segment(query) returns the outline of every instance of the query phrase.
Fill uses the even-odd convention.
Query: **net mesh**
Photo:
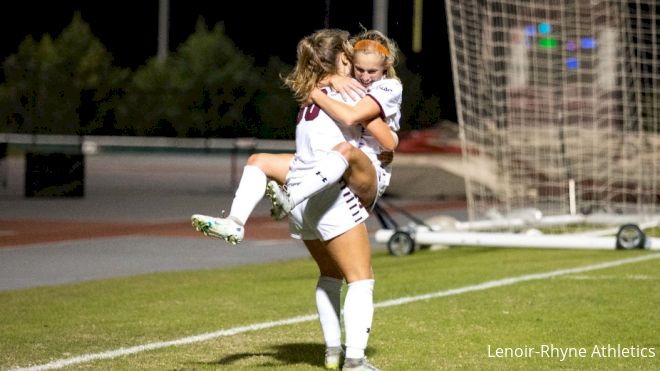
[[[506,214],[518,209],[534,208],[546,215],[588,214],[597,212],[620,214],[656,215],[660,201],[660,121],[658,43],[658,1],[572,0],[518,1],[447,0],[446,4],[456,100],[465,169],[469,217],[473,220],[485,218],[494,212]]]

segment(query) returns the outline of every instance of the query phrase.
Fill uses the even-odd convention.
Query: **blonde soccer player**
[[[206,235],[223,239],[232,244],[240,243],[244,237],[247,220],[266,191],[273,203],[272,216],[277,219],[284,217],[297,204],[342,179],[369,210],[385,191],[390,182],[392,154],[397,145],[402,94],[402,86],[394,68],[398,57],[398,48],[395,42],[378,31],[372,30],[362,32],[351,40],[354,45],[354,54],[350,57],[353,76],[332,75],[321,81],[318,85],[330,85],[344,97],[344,103],[330,98],[319,88],[313,89],[307,103],[313,99],[316,106],[325,110],[340,123],[349,126],[358,126],[362,137],[355,142],[344,141],[333,148],[323,161],[319,161],[316,171],[297,181],[298,187],[287,192],[278,186],[285,183],[292,155],[261,153],[251,155],[246,163],[228,217],[217,217],[200,214],[193,215],[193,225]]]
[[[396,134],[400,127],[400,110],[402,99],[402,85],[395,71],[398,49],[393,41],[377,30],[367,30],[353,38],[354,51],[352,72],[353,78],[361,83],[366,89],[366,95],[356,103],[348,104],[343,101],[333,99],[320,88],[313,89],[309,99],[336,120],[347,126],[356,126],[361,124],[362,134],[355,146],[347,142],[339,143],[323,160],[318,161],[316,169],[304,178],[297,180],[298,186],[291,189],[285,189],[280,186],[281,182],[272,181],[268,183],[267,193],[273,203],[275,215],[286,214],[299,203],[343,178],[364,204],[370,209],[389,186],[392,168],[390,162],[381,162],[382,151],[391,152],[398,142]],[[333,86],[349,84],[352,79],[344,76],[334,76]],[[389,126],[375,126],[369,130],[373,117],[381,117]]]
[[[336,182],[314,196],[298,204],[289,214],[289,225],[292,236],[302,240],[317,264],[320,274],[315,291],[317,309],[326,346],[325,363],[327,368],[338,368],[344,352],[341,344],[340,299],[343,280],[348,284],[344,305],[345,360],[342,370],[378,370],[367,361],[364,352],[368,342],[373,316],[373,297],[374,277],[371,265],[371,253],[365,221],[369,214],[352,191],[342,182]],[[293,71],[286,77],[285,82],[300,103],[305,103],[312,90],[325,78],[333,74],[350,74],[352,48],[346,31],[334,30],[321,30],[301,40],[297,50],[297,62]],[[301,106],[296,129],[296,152],[291,161],[285,179],[288,186],[295,189],[294,180],[304,176],[339,143],[347,142],[357,144],[362,132],[357,126],[340,125],[315,104]],[[340,94],[328,88],[327,93],[335,99],[341,99]]]
[[[340,297],[342,280],[346,280],[348,286],[344,303],[345,359],[342,370],[378,370],[367,361],[365,354],[373,318],[373,298],[374,278],[371,262],[371,252],[365,221],[369,214],[352,191],[342,182],[335,182],[312,197],[302,201],[292,209],[289,215],[289,225],[292,237],[301,239],[317,263],[320,275],[316,291],[316,301],[326,345],[326,366],[331,368],[338,364],[342,351],[338,300]],[[350,59],[351,45],[346,31],[334,30],[322,30],[303,39],[298,45],[296,66],[284,81],[301,104],[305,104],[312,91],[325,78],[333,74],[349,75],[351,66]],[[314,103],[301,107],[296,127],[296,152],[289,168],[286,181],[288,188],[295,189],[298,185],[297,181],[306,177],[317,169],[317,162],[326,158],[336,145],[344,142],[355,143],[361,136],[361,130],[356,126],[341,125]],[[328,87],[325,92],[333,99],[342,100],[341,95]],[[335,45],[342,37],[346,37],[346,41]]]

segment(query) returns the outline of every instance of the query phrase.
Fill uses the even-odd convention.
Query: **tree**
[[[143,135],[217,137],[253,136],[263,138],[294,139],[297,105],[289,90],[283,87],[280,75],[292,68],[276,57],[271,57],[266,67],[255,66],[253,58],[244,54],[226,35],[221,23],[210,29],[202,18],[198,20],[195,32],[163,62],[154,57],[134,71],[113,66],[112,56],[94,35],[79,13],[75,13],[71,22],[55,40],[45,34],[38,42],[29,36],[20,44],[17,53],[7,58],[2,65],[5,81],[0,87],[0,130],[25,133]],[[401,126],[403,131],[433,126],[440,120],[439,98],[424,96],[421,89],[421,77],[411,72],[403,59],[397,68],[404,87]]]
[[[129,72],[112,66],[112,56],[103,45],[91,32],[89,25],[83,21],[79,13],[75,13],[71,22],[54,41],[47,33],[38,43],[30,35],[20,44],[17,53],[8,57],[3,64],[5,82],[0,88],[0,98],[3,107],[0,113],[2,120],[10,131],[33,133],[87,134],[100,130],[106,123],[116,101],[115,97],[120,91],[119,87]]]
[[[133,134],[176,136],[206,136],[231,137],[256,134],[259,130],[252,125],[259,121],[252,104],[262,83],[262,73],[254,67],[252,58],[243,54],[224,33],[223,24],[218,24],[211,31],[201,18],[197,24],[195,32],[173,53],[164,62],[160,62],[154,57],[134,73],[126,92],[125,101],[118,116],[119,126]]]
[[[295,136],[296,118],[298,110],[298,106],[289,89],[285,87],[280,76],[292,68],[283,62],[277,57],[271,57],[268,64],[263,73],[263,78],[264,84],[254,102],[256,109],[256,113],[260,119],[258,137],[264,138],[281,139],[293,139]]]

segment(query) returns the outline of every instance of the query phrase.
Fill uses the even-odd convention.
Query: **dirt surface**
[[[3,233],[0,239],[0,247],[15,247],[23,245],[86,239],[105,238],[136,235],[143,236],[206,238],[194,229],[189,222],[145,223],[82,222],[72,222],[32,219],[34,220],[0,220],[0,229]],[[246,239],[254,240],[285,239],[289,237],[287,223],[274,221],[267,217],[256,217],[251,219],[251,228],[246,230]]]

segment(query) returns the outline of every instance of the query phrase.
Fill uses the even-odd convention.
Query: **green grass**
[[[623,266],[535,281],[377,309],[367,354],[374,364],[386,370],[476,369],[480,370],[579,369],[660,369],[660,354],[652,358],[590,357],[594,346],[616,345],[651,348],[660,353],[660,326],[657,321],[660,302],[660,258]],[[223,329],[315,313],[313,295],[317,274],[310,258],[293,261],[225,269],[153,274],[59,286],[0,292],[0,369],[40,364],[54,360],[155,342],[167,341]],[[463,287],[497,279],[622,259],[652,253],[647,251],[600,251],[455,248],[442,251],[423,250],[409,256],[394,258],[381,251],[375,253],[373,264],[376,275],[375,302]],[[143,352],[123,357],[75,365],[67,369],[135,370],[250,369],[321,370],[323,347],[319,324],[314,321],[217,338],[203,342]],[[489,358],[488,348],[540,347],[552,344],[559,347],[587,348],[589,357],[562,360],[556,357]]]

